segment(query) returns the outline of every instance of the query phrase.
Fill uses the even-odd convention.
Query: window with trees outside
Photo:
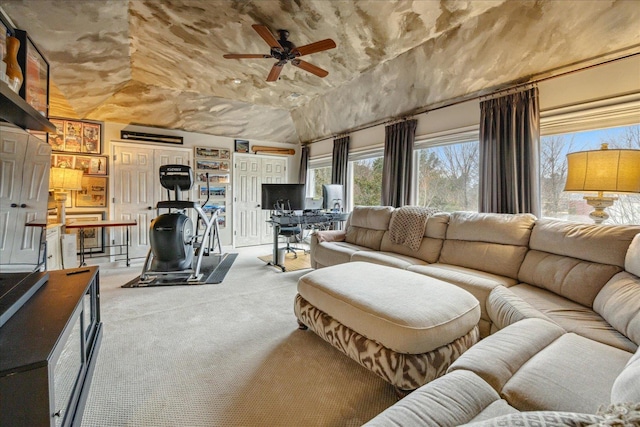
[[[478,141],[473,141],[418,149],[414,152],[417,163],[417,193],[416,202],[419,206],[436,208],[445,212],[458,211],[478,211],[478,181],[479,147]]]
[[[381,204],[382,184],[383,162],[383,157],[379,156],[356,160],[350,162],[350,167],[352,187],[352,193],[353,206],[378,206]]]
[[[602,143],[608,143],[610,149],[640,149],[640,124],[621,127],[545,136],[541,137],[540,157],[541,179],[541,200],[542,216],[589,223],[593,222],[588,215],[593,209],[583,198],[584,194],[563,192],[567,174],[567,167],[566,154],[573,152],[600,149]],[[610,217],[604,224],[640,224],[640,194],[617,194],[618,199],[612,207],[607,208]]]
[[[331,166],[326,166],[322,167],[310,168],[308,173],[307,184],[307,197],[322,197],[322,184],[331,184],[331,177],[332,171]]]

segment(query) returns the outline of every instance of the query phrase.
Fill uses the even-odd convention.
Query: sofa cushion
[[[528,412],[519,412],[505,415],[482,421],[465,424],[460,427],[499,427],[508,426],[531,427],[550,427],[571,426],[604,425],[608,420],[601,416],[590,414],[571,412],[549,411],[530,411]]]
[[[509,379],[502,389],[501,395],[513,406],[522,411],[548,410],[593,413],[604,403],[609,401],[613,384],[617,377],[621,373],[632,354],[572,333],[568,333],[561,336],[532,357]]]
[[[310,272],[300,278],[298,284],[298,292],[306,301],[344,325],[398,353],[416,354],[425,353],[452,342],[473,330],[478,323],[480,312],[477,300],[467,292],[451,284],[406,271],[363,262],[353,262]]]
[[[491,292],[486,302],[486,307],[487,313],[492,323],[492,333],[524,319],[531,318],[540,318],[550,322],[555,323],[548,317],[521,298],[516,295],[509,289],[503,286],[497,286]]]
[[[551,219],[540,219],[536,223],[531,234],[529,245],[531,249],[597,263],[614,265],[624,269],[627,250],[635,235],[640,233],[640,226],[613,226],[578,223]]]
[[[586,261],[575,258],[543,252],[536,250],[530,250],[527,254],[521,267],[518,277],[521,281],[548,290],[590,308],[596,296],[609,279],[622,270],[622,268],[614,265],[603,264]]]
[[[515,373],[535,355],[560,337],[565,334],[564,330],[556,325],[541,319],[526,319],[509,326],[486,338],[475,345],[456,360],[450,367],[448,372],[459,370],[468,370],[473,371],[497,391],[499,392]]]
[[[572,332],[593,340],[624,350],[632,352],[636,351],[637,345],[611,325],[597,313],[586,307],[550,292],[527,284],[519,284],[509,288],[509,290],[545,315],[568,332]]]
[[[608,281],[599,293],[594,301],[594,311],[601,315],[607,322],[631,340],[637,345],[640,345],[640,277],[631,274],[627,272],[620,272]]]
[[[637,276],[640,276],[640,233],[634,237],[627,251],[625,258],[625,270]]]
[[[455,212],[450,215],[450,220],[442,250],[438,262],[480,270],[507,277],[516,278],[521,263],[528,249],[527,245],[530,233],[535,221],[535,216],[528,214],[521,214],[515,215],[460,212]],[[491,262],[486,261],[491,258]]]
[[[471,293],[480,303],[481,312],[480,333],[482,337],[489,335],[490,331],[490,318],[487,313],[486,308],[486,300],[492,289],[498,286],[511,286],[517,282],[513,279],[481,271],[458,266],[437,263],[422,266],[418,265],[410,266],[407,269],[411,271],[439,279],[454,284]]]
[[[348,220],[345,239],[346,242],[369,248],[375,250],[379,250],[383,234],[388,228],[392,213],[394,208],[387,206],[356,206],[353,210]]]
[[[416,265],[427,265],[425,261],[409,256],[398,254],[393,252],[375,251],[368,250],[370,251],[359,251],[354,253],[351,257],[351,262],[360,261],[373,263],[401,269],[406,269],[411,266]]]
[[[404,255],[419,259],[428,263],[435,263],[438,259],[444,240],[425,237],[422,240],[418,250],[414,251],[407,247],[392,242],[389,236],[389,232],[385,232],[381,242],[380,250],[386,252],[390,252]]]
[[[616,379],[613,385],[611,395],[611,403],[640,402],[640,349],[638,349],[631,359],[630,359],[620,375]]]
[[[369,251],[369,248],[352,244],[345,242],[324,242],[314,245],[313,256],[315,262],[323,266],[328,266],[350,262],[352,255],[358,251]]]
[[[514,408],[510,407],[495,391],[476,375],[471,372],[461,370],[443,376],[421,387],[365,424],[368,427],[378,426],[383,427],[393,426],[402,427],[451,426],[460,425],[475,419],[481,418],[483,413],[487,419],[499,415],[517,412]]]

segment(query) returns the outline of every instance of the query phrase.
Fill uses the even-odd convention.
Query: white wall
[[[640,93],[640,54],[631,57],[614,61],[550,79],[538,82],[540,107],[542,111],[635,93]],[[449,130],[465,128],[472,126],[479,127],[480,111],[479,106],[480,100],[476,99],[415,116],[418,121],[416,133],[416,140],[424,139],[429,135],[437,134]],[[385,133],[384,124],[367,129],[350,133],[350,151],[356,151],[384,146]],[[310,149],[311,158],[330,156],[333,148],[333,136],[311,144]]]

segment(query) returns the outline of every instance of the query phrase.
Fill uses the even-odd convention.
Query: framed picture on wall
[[[107,207],[107,178],[103,177],[83,176],[82,179],[81,190],[76,191],[75,207]]]
[[[82,169],[85,175],[107,175],[107,168],[108,156],[75,156],[74,169]]]
[[[53,151],[59,151],[90,154],[100,154],[102,151],[102,142],[103,138],[102,131],[102,123],[83,120],[76,120],[61,118],[50,118],[50,122],[56,126],[56,132],[49,134],[49,139],[48,141],[51,146]]]
[[[250,145],[248,140],[235,140],[235,151],[241,153],[249,153],[249,151]]]
[[[18,62],[23,72],[23,83],[19,93],[22,98],[37,111],[45,117],[48,117],[49,93],[49,65],[46,59],[24,30],[15,30],[15,36],[20,42],[18,54]]]
[[[101,227],[97,227],[95,228],[84,228],[85,240],[84,239],[85,249],[89,249],[93,252],[104,252],[105,248],[105,241],[104,237],[105,229]],[[84,222],[99,221],[105,219],[105,212],[94,212],[92,213],[89,212],[85,213],[67,213],[67,223],[73,223]],[[77,235],[77,248],[80,248],[78,229],[67,229],[68,232]]]

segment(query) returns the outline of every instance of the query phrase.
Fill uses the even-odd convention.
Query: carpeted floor
[[[396,401],[392,387],[318,338],[313,332],[298,330],[293,308],[297,279],[308,271],[280,272],[257,258],[269,250],[262,246],[238,250],[239,255],[221,285],[156,287],[131,290],[120,287],[140,273],[140,267],[111,269],[101,268],[101,313],[104,326],[104,335],[83,420],[85,426],[359,426]]]

